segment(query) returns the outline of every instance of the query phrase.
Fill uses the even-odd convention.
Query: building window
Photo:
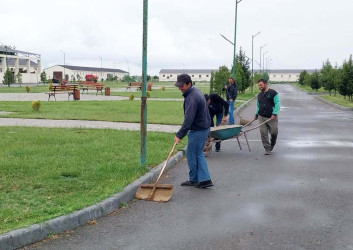
[[[201,78],[201,75],[199,75],[199,78]]]
[[[172,75],[169,76],[172,77]]]
[[[165,77],[165,75],[162,76]]]
[[[291,78],[291,75],[289,75],[289,78]]]
[[[191,76],[194,77],[194,75]]]
[[[274,79],[276,76],[277,75],[273,75]]]
[[[209,75],[206,75],[206,77],[209,77]]]
[[[283,76],[284,75],[281,75],[281,79]]]

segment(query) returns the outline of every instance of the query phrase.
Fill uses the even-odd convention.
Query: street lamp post
[[[262,69],[263,73],[265,70],[265,64],[264,66],[265,62],[264,64],[265,60],[265,56],[264,58],[265,54],[266,54],[270,51],[267,51],[263,53],[262,61],[263,59],[262,67],[263,71]]]
[[[254,78],[253,67],[253,53],[254,49],[253,48],[254,38],[262,32],[260,30],[257,34],[253,35],[252,36],[252,60],[251,58],[252,64],[252,80],[251,89],[251,93],[253,93]]]
[[[266,70],[268,73],[268,63],[273,60],[271,58],[267,57],[266,60]]]
[[[65,65],[66,67],[65,62],[65,51],[64,53],[61,49],[60,52],[62,52],[64,56],[64,76],[63,77],[65,81],[66,79],[66,78],[65,75],[66,77],[65,72]]]
[[[235,74],[236,58],[236,35],[237,19],[237,9],[238,3],[239,3],[243,0],[235,0],[236,4],[235,5],[235,22],[234,39],[234,46],[233,63],[233,75],[232,73],[233,79],[235,79]]]
[[[266,44],[260,47],[260,74],[261,72],[261,54],[262,48],[266,46],[267,44],[266,42]]]
[[[101,68],[100,73],[102,79],[102,56],[99,56],[101,60]]]

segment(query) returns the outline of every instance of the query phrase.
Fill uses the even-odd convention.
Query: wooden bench
[[[49,101],[51,96],[53,96],[55,99],[56,102],[56,98],[55,95],[58,94],[68,94],[68,101],[71,95],[72,95],[74,100],[76,100],[74,96],[74,92],[78,89],[76,84],[71,84],[69,85],[52,85],[50,89],[50,92],[47,92],[45,93],[49,95],[48,100]]]
[[[131,92],[131,88],[134,87],[135,87],[139,90],[143,89],[142,88],[142,82],[129,82],[129,83],[126,87],[126,89],[130,89]],[[147,86],[151,88],[152,88],[152,82],[147,82]]]
[[[86,89],[88,95],[88,90],[91,89],[98,91],[96,93],[96,96],[100,90],[102,96],[103,93],[104,92],[102,92],[104,88],[104,83],[96,83],[91,81],[91,82],[89,81],[85,81],[87,82],[79,82],[80,88],[82,91],[83,94]]]
[[[134,87],[135,87],[139,90],[141,90],[142,86],[142,82],[129,82],[127,86],[126,85],[126,89],[130,89],[131,92],[131,88]]]

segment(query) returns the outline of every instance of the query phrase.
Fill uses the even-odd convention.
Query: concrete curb
[[[133,199],[137,190],[142,183],[149,183],[157,179],[157,177],[163,167],[164,161],[157,166],[153,168],[146,174],[125,187],[122,191],[96,204],[74,212],[68,215],[64,215],[39,224],[35,224],[26,228],[23,228],[11,231],[4,234],[0,235],[0,250],[10,250],[22,247],[24,246],[44,239],[50,235],[59,233],[79,227],[94,219],[102,217],[110,213],[119,208],[122,202],[127,202]],[[185,154],[185,150],[179,152],[172,157],[171,157],[166,167],[166,171],[174,166],[183,158]]]
[[[319,96],[315,96],[315,98],[325,103],[337,108],[341,110],[348,111],[353,111],[353,108],[342,106],[338,104],[333,103]]]
[[[341,110],[348,111],[353,111],[353,108],[342,106],[338,104],[336,104],[325,99],[321,97],[320,98],[320,93],[312,93],[305,91],[304,90],[297,87],[297,86],[291,85],[297,89],[302,91],[308,94],[308,95],[312,95],[317,99],[325,103],[337,108]],[[326,92],[322,94],[329,94],[328,92],[326,93]]]

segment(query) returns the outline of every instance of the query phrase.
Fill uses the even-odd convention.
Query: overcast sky
[[[142,34],[143,0],[137,0],[69,0],[0,0],[0,43],[16,46],[16,49],[41,54],[43,68],[64,63],[64,51],[67,65],[101,67],[101,59],[104,68],[117,68],[128,71],[132,74],[141,75],[142,55]],[[353,27],[352,22],[353,0],[243,0],[238,4],[237,39],[237,52],[240,46],[251,59],[251,36],[261,31],[254,41],[254,68],[258,68],[257,62],[260,58],[260,46],[267,44],[262,51],[269,62],[271,69],[319,69],[324,61],[329,58],[332,64],[338,63],[339,65],[353,53]],[[188,69],[194,68],[207,69],[215,69],[222,65],[231,66],[233,58],[233,46],[218,34],[221,34],[234,41],[235,0],[149,0],[148,39],[148,74],[155,75],[163,68]]]

